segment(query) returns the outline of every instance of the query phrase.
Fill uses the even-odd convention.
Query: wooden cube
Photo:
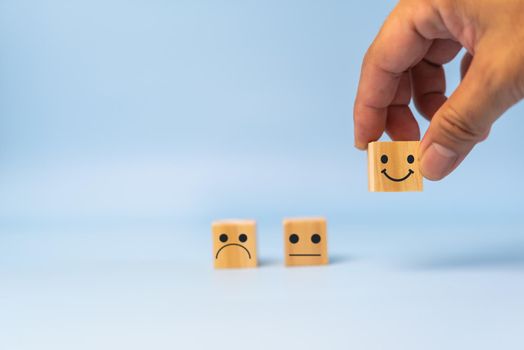
[[[392,192],[419,191],[423,191],[423,178],[419,169],[419,164],[417,156],[418,152],[419,141],[398,141],[396,142],[373,142],[368,144],[368,169],[369,191],[374,192]]]
[[[283,220],[285,261],[286,266],[321,265],[328,264],[329,261],[327,247],[327,227],[325,218],[293,218]]]
[[[257,267],[256,234],[256,222],[252,220],[221,220],[212,223],[213,256],[215,268],[240,268]]]

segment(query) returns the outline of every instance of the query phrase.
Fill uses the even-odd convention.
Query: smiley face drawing
[[[397,141],[395,142],[373,142],[368,145],[368,165],[369,191],[374,192],[392,192],[419,191],[423,190],[422,176],[419,170],[419,165],[416,156],[418,151],[419,141]]]
[[[323,218],[295,218],[291,219],[285,219],[283,223],[284,229],[284,246],[285,262],[286,266],[323,265],[328,264],[329,260],[327,249],[327,241],[326,220]]]
[[[221,220],[212,223],[213,256],[214,262],[214,267],[219,269],[224,268],[234,268],[257,267],[256,237],[256,222],[252,220]]]

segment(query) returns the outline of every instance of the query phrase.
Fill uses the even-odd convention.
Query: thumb
[[[423,176],[431,180],[440,180],[453,171],[464,159],[476,144],[486,138],[493,122],[507,109],[517,101],[515,90],[511,83],[516,78],[508,76],[504,65],[494,66],[493,62],[505,62],[492,59],[484,61],[480,54],[474,58],[464,79],[455,91],[433,116],[429,127],[420,145],[419,151],[420,165]]]

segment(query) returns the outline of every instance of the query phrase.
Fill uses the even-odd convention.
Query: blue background
[[[367,193],[366,154],[353,149],[352,109],[362,56],[395,2],[378,0],[356,5],[347,1],[43,1],[5,0],[0,5],[0,347],[4,349],[123,347],[169,349],[179,346],[246,348],[288,347],[317,348],[323,346],[365,349],[522,348],[524,320],[524,261],[522,159],[523,104],[515,106],[496,123],[489,139],[479,146],[456,172],[442,182],[425,182],[424,193]],[[260,270],[216,272],[211,267],[210,221],[229,217],[253,218],[259,221]],[[286,269],[282,267],[281,219],[299,215],[322,215],[328,217],[332,265],[326,268]],[[449,91],[459,82],[458,62],[447,66]],[[418,118],[424,130],[428,123]]]

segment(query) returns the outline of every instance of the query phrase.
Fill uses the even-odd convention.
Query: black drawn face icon
[[[304,242],[303,246],[305,246],[304,252],[296,251],[288,254],[289,256],[296,257],[318,257],[322,256],[322,250],[320,246],[318,246],[322,239],[320,234],[316,233],[312,233],[310,236],[310,242]],[[289,237],[289,243],[293,245],[297,245],[301,240],[300,236],[307,239],[307,234],[291,233]]]
[[[380,161],[384,166],[383,170],[381,170],[381,173],[389,180],[395,182],[402,182],[406,180],[412,175],[414,174],[414,170],[409,167],[407,169],[407,173],[403,176],[399,177],[395,177],[389,174],[388,175],[387,165],[389,161],[389,159],[388,155],[384,154],[380,157]],[[409,165],[414,163],[415,159],[413,155],[409,154],[404,160]],[[401,166],[397,165],[396,168],[402,168]],[[402,159],[400,160],[396,160],[397,162],[399,161],[403,161]]]
[[[221,233],[219,236],[219,241],[225,244],[221,246],[216,253],[215,259],[218,259],[220,254],[225,248],[232,247],[239,247],[244,250],[248,257],[248,259],[252,259],[251,254],[249,250],[243,243],[245,243],[248,241],[248,237],[246,233],[240,233],[238,236],[236,241],[230,239],[230,235],[227,234],[229,233]]]

